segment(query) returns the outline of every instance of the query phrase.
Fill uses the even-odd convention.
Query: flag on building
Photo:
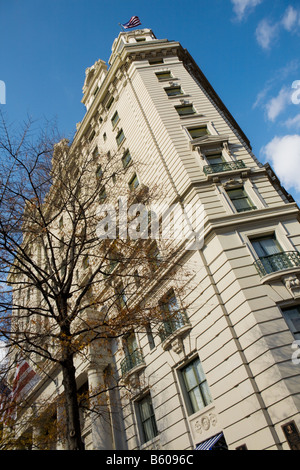
[[[12,399],[14,402],[18,401],[26,395],[34,386],[39,380],[39,377],[24,359],[17,366],[16,372],[13,384]]]
[[[128,22],[124,24],[120,25],[125,29],[127,29],[135,27],[142,24],[141,23],[140,20],[138,16],[132,16]]]
[[[37,383],[40,379],[40,378],[29,365],[24,359],[17,366],[15,376],[13,382],[13,386],[11,390],[3,383],[0,389],[0,408],[1,416],[0,421],[7,423],[9,419],[15,419],[18,404],[31,390]]]

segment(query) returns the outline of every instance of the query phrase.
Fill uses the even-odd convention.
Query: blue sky
[[[81,100],[85,70],[99,58],[108,61],[113,41],[120,31],[119,23],[124,23],[133,15],[139,15],[143,27],[151,28],[157,37],[177,40],[189,51],[250,140],[254,153],[262,162],[269,161],[286,188],[300,205],[300,1],[278,0],[171,0],[133,1],[83,0],[0,0],[0,79],[6,84],[6,103],[0,105],[9,120],[16,123],[23,122],[28,115],[37,120],[56,119],[61,133],[72,139],[78,122],[82,120],[85,110]]]

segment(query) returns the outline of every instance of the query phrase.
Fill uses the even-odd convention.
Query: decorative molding
[[[294,298],[300,298],[300,281],[299,276],[298,276],[295,274],[290,274],[288,275],[283,277],[282,280],[286,287]]]
[[[203,432],[207,432],[212,426],[212,428],[216,426],[218,421],[217,415],[213,412],[208,412],[210,413],[205,414],[198,419],[193,423],[194,425],[195,432],[198,434],[202,434]]]

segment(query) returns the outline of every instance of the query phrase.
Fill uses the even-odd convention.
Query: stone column
[[[113,450],[113,444],[110,413],[107,402],[107,393],[105,392],[97,394],[98,391],[105,390],[104,375],[104,364],[103,366],[91,363],[87,371],[90,396],[90,406],[91,410],[90,414],[92,431],[93,447],[94,450]]]

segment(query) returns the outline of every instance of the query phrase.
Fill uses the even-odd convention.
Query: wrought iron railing
[[[216,163],[204,166],[203,170],[206,175],[221,172],[229,171],[246,168],[245,167],[245,163],[241,160],[237,160],[239,161],[226,162]]]
[[[170,319],[164,321],[162,326],[159,332],[160,337],[162,342],[166,339],[171,335],[184,326],[189,324],[187,316],[185,311],[179,311],[175,313],[174,313]]]
[[[129,354],[126,354],[125,358],[120,363],[122,375],[124,375],[130,371],[130,370],[139,365],[144,363],[144,359],[142,353],[140,349],[136,349],[133,353]]]
[[[275,272],[286,269],[296,267],[300,267],[300,253],[295,251],[293,252],[282,252],[274,254],[268,256],[260,257],[254,264],[260,276],[262,277]]]

